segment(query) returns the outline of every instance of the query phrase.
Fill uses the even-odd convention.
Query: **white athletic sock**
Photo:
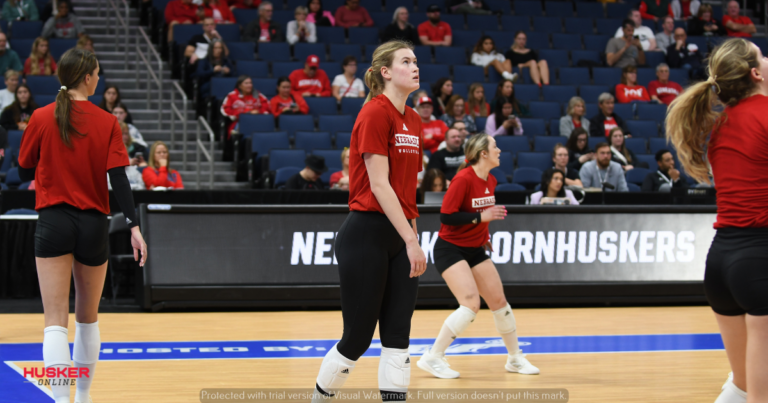
[[[461,306],[449,315],[446,319],[434,344],[430,351],[430,354],[440,355],[444,355],[447,348],[453,341],[458,336],[474,321],[476,314],[473,310],[465,306]]]
[[[435,355],[444,355],[446,350],[455,339],[458,336],[454,334],[448,326],[444,323],[442,326],[437,338],[430,351],[430,354]]]
[[[68,341],[68,329],[60,326],[49,326],[44,329],[43,355],[45,368],[67,368],[71,367],[70,358],[70,351]],[[70,403],[70,392],[69,379],[62,377],[49,378],[51,382],[51,389],[56,403]]]
[[[508,350],[508,354],[513,355],[519,352],[519,344],[516,329],[516,322],[511,308],[508,303],[504,308],[494,311],[493,314],[497,329],[501,336],[504,343]]]
[[[715,403],[747,403],[747,393],[739,388],[729,379],[723,386],[721,393],[716,400]]]
[[[75,403],[88,403],[90,390],[95,372],[96,365],[98,361],[101,343],[100,338],[100,333],[97,321],[93,323],[80,323],[76,322],[76,331],[73,356],[75,367],[88,369],[88,377],[83,376],[77,379],[76,386]]]

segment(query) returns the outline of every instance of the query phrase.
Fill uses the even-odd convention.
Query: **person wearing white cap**
[[[422,96],[414,102],[415,107],[422,121],[422,130],[423,146],[425,150],[428,150],[432,153],[436,152],[440,144],[445,138],[445,134],[448,130],[448,126],[441,120],[432,120],[431,118],[433,110],[432,100],[427,96]]]
[[[289,77],[293,91],[298,93],[305,97],[330,97],[332,94],[331,84],[326,72],[319,68],[319,57],[315,55],[309,55],[306,60],[304,69],[298,69],[292,72]]]

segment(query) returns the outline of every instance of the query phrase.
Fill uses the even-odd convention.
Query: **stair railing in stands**
[[[162,101],[163,97],[163,86],[162,79],[158,76],[163,70],[163,62],[159,54],[150,40],[143,27],[138,26],[137,29],[139,35],[136,36],[136,51],[137,55],[140,60],[136,67],[136,80],[138,89],[140,69],[143,65],[146,69],[147,95],[147,101],[148,107],[151,107],[151,85],[153,81],[157,87],[158,117],[158,128],[162,128],[162,118],[164,106]],[[153,62],[149,60],[148,55],[141,49],[141,45],[146,46],[157,64],[157,74],[152,66]],[[143,38],[143,43],[140,44],[140,38]]]
[[[176,119],[178,118],[182,124],[182,136],[183,166],[185,171],[187,168],[187,143],[188,139],[187,120],[187,115],[188,97],[176,80],[172,82],[173,87],[171,90],[171,101],[170,105],[171,113],[170,112],[171,149],[174,149],[175,143]],[[182,109],[179,110],[176,103],[176,95],[177,93],[181,95],[182,103]]]
[[[209,171],[210,175],[209,182],[209,189],[213,189],[214,175],[214,156],[215,136],[213,131],[204,117],[200,116],[197,121],[196,140],[197,183],[197,189],[201,190],[201,167],[202,163],[200,157],[201,151],[205,156],[209,163]],[[201,138],[201,125],[208,134],[210,145],[210,149],[206,151],[206,147]]]
[[[113,13],[117,23],[114,27],[115,46],[115,50],[117,50],[119,45],[120,37],[118,30],[122,28],[124,31],[123,40],[124,38],[124,64],[128,65],[129,30],[130,5],[126,0],[119,0],[122,4],[125,15],[121,15],[121,10],[118,4],[113,0],[107,0],[108,4],[106,12],[106,34],[110,35],[110,27],[112,24],[112,17]],[[101,17],[101,1],[98,2],[98,17]]]

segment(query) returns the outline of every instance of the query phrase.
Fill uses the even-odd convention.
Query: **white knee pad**
[[[498,332],[503,335],[509,333],[516,331],[516,323],[514,315],[510,306],[507,303],[506,307],[500,309],[493,312],[494,319],[496,326]]]
[[[406,392],[410,382],[410,357],[408,349],[399,349],[382,347],[378,375],[380,391],[397,392]]]
[[[336,345],[333,346],[326,355],[322,363],[317,379],[317,385],[324,392],[332,396],[343,386],[352,370],[355,366],[356,362],[348,359],[338,352]]]
[[[45,367],[49,367],[55,365],[71,366],[70,352],[68,341],[68,329],[60,326],[48,326],[44,330],[43,354]]]
[[[97,362],[99,358],[100,348],[100,333],[97,320],[97,322],[91,323],[82,323],[76,322],[76,331],[73,355],[73,360],[80,364],[92,364]]]
[[[460,306],[457,310],[450,314],[448,318],[445,321],[446,326],[458,337],[474,320],[477,314],[469,308],[465,306]]]

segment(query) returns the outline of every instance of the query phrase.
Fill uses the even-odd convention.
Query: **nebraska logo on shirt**
[[[490,197],[478,198],[473,198],[472,201],[472,208],[481,208],[493,206],[495,205],[495,196],[488,196]]]
[[[487,189],[486,187],[485,194],[490,194],[489,189],[488,191],[488,187]]]
[[[299,82],[298,87],[305,87],[314,86],[321,87],[322,89],[322,84],[320,80],[316,79],[300,79]]]
[[[403,134],[396,134],[395,136],[396,142],[395,146],[406,146],[419,148],[419,136],[414,136]]]
[[[644,92],[642,88],[635,89],[631,89],[625,88],[624,91],[624,95],[627,97],[642,98],[643,96],[642,92]]]
[[[404,131],[408,131],[407,127],[406,126],[404,122],[403,125],[403,129]]]
[[[679,95],[679,91],[675,88],[671,87],[658,87],[655,91],[659,94],[666,94]]]

